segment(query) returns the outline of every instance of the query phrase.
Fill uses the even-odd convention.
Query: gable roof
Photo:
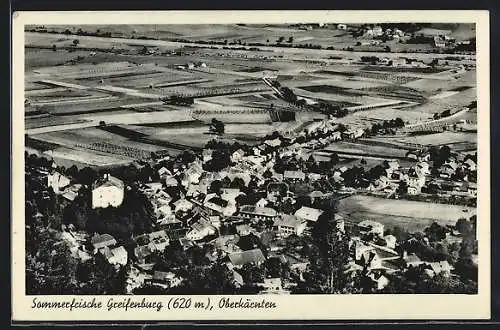
[[[108,234],[103,234],[101,235],[97,234],[92,237],[91,242],[92,245],[98,245],[103,246],[116,244],[116,240],[115,239],[112,235]]]
[[[320,215],[324,213],[324,211],[322,210],[317,209],[304,206],[303,205],[300,209],[295,212],[295,216],[302,218],[306,220],[316,222],[318,219]]]
[[[252,249],[254,250],[249,250],[241,252],[232,253],[228,255],[230,261],[233,265],[238,266],[253,263],[257,263],[264,262],[265,258],[261,250],[259,249]]]
[[[108,174],[107,174],[103,177],[98,179],[94,182],[92,186],[92,190],[93,190],[100,187],[107,187],[112,186],[117,187],[123,189],[124,185],[123,181],[119,179]]]

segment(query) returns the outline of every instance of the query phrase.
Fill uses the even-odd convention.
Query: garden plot
[[[415,106],[411,111],[417,111],[431,114],[436,113],[440,113],[446,110],[450,110],[451,114],[467,106],[472,102],[477,100],[477,92],[475,88],[470,89],[456,93],[445,98],[436,98],[430,99],[425,103],[421,105]]]
[[[112,97],[114,98],[105,99],[91,100],[86,102],[82,102],[70,104],[59,104],[45,105],[40,107],[40,110],[43,110],[55,115],[66,115],[81,114],[99,112],[105,112],[115,110],[124,105],[142,102],[145,100],[138,98],[124,98]]]
[[[29,130],[30,129],[53,126],[82,123],[87,121],[83,119],[76,119],[68,117],[46,116],[35,118],[25,118],[25,129]]]

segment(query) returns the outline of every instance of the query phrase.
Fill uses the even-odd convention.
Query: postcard
[[[165,321],[240,320],[436,320],[485,319],[490,318],[490,267],[489,20],[488,11],[294,11],[16,12],[13,17],[12,202],[12,317],[14,321],[116,321],[139,320]]]

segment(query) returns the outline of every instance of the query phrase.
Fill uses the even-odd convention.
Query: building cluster
[[[363,128],[342,128],[329,119],[312,124],[294,138],[279,136],[266,138],[260,145],[231,151],[229,165],[218,171],[207,171],[204,166],[213,160],[215,150],[205,149],[190,162],[165,162],[169,157],[150,161],[159,179],[139,183],[139,188],[152,205],[154,216],[154,231],[133,238],[136,246],[131,250],[106,233],[96,233],[88,239],[92,249],[79,248],[83,243],[73,239],[76,253],[81,260],[86,260],[99,252],[111,264],[119,267],[133,263],[133,271],[129,272],[129,289],[147,284],[165,287],[178,285],[183,281],[172,272],[155,271],[155,255],[161,254],[174,241],[186,250],[194,246],[210,246],[206,258],[215,261],[223,259],[233,275],[235,285],[245,285],[239,270],[246,265],[261,266],[268,258],[278,258],[300,279],[310,263],[298,254],[283,252],[284,242],[291,236],[307,235],[325,212],[320,209],[298,204],[297,196],[290,189],[291,185],[328,178],[329,174],[312,172],[309,161],[316,163],[327,161],[313,155],[314,149],[321,148],[335,141],[355,139],[364,136]],[[476,163],[473,158],[451,153],[439,168],[431,169],[429,152],[408,152],[407,158],[413,161],[410,167],[402,168],[397,160],[385,162],[381,176],[372,179],[365,191],[394,194],[403,181],[406,185],[406,193],[410,195],[422,194],[431,182],[442,188],[446,183],[457,182],[457,173],[461,174],[460,187],[454,187],[449,193],[476,196],[476,186],[472,177],[476,170]],[[356,225],[360,235],[351,239],[351,261],[346,272],[354,274],[367,269],[380,290],[387,284],[387,272],[399,271],[401,260],[408,264],[422,263],[429,266],[429,272],[451,271],[450,265],[422,261],[412,255],[402,255],[394,250],[398,243],[393,235],[384,235],[384,227],[381,223],[365,220]],[[127,188],[123,181],[105,173],[91,185],[92,208],[120,207],[126,198]],[[54,168],[46,173],[46,184],[70,202],[77,196],[79,187]],[[292,283],[285,283],[278,279],[266,279],[261,285],[266,293],[286,292]],[[274,169],[279,159],[295,159],[303,167],[278,172]],[[349,169],[342,165],[333,171],[333,178],[342,188],[343,176]],[[337,214],[334,219],[340,232],[345,228],[345,220]],[[311,200],[323,198],[327,193],[314,191],[309,194]],[[252,246],[240,246],[242,240],[257,242]],[[287,203],[293,206],[288,212],[281,206]],[[250,191],[257,196],[248,197]],[[262,241],[267,241],[264,249]]]

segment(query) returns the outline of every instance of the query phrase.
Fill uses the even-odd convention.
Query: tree
[[[349,239],[348,235],[337,230],[334,218],[334,212],[331,210],[326,210],[318,219],[312,231],[312,237],[319,252],[319,256],[318,260],[312,260],[311,265],[312,271],[309,275],[309,285],[312,285],[313,292],[316,290],[323,293],[339,293],[344,291],[348,286],[348,279],[344,271],[349,259]]]
[[[79,45],[80,41],[78,39],[74,39],[73,42],[72,42],[75,47]]]
[[[281,36],[277,39],[277,43],[280,43],[284,41],[285,37],[284,36]]]
[[[447,231],[445,227],[441,226],[436,222],[433,222],[430,227],[425,228],[424,231],[430,242],[435,242],[440,241],[446,237],[446,233]]]
[[[293,43],[294,38],[295,37],[291,36],[289,37],[287,42],[289,43]]]
[[[210,126],[210,131],[216,134],[220,135],[224,134],[225,126],[224,128],[224,123],[220,121],[213,117]]]
[[[52,46],[52,50],[55,51],[57,50],[57,47],[54,43]]]

